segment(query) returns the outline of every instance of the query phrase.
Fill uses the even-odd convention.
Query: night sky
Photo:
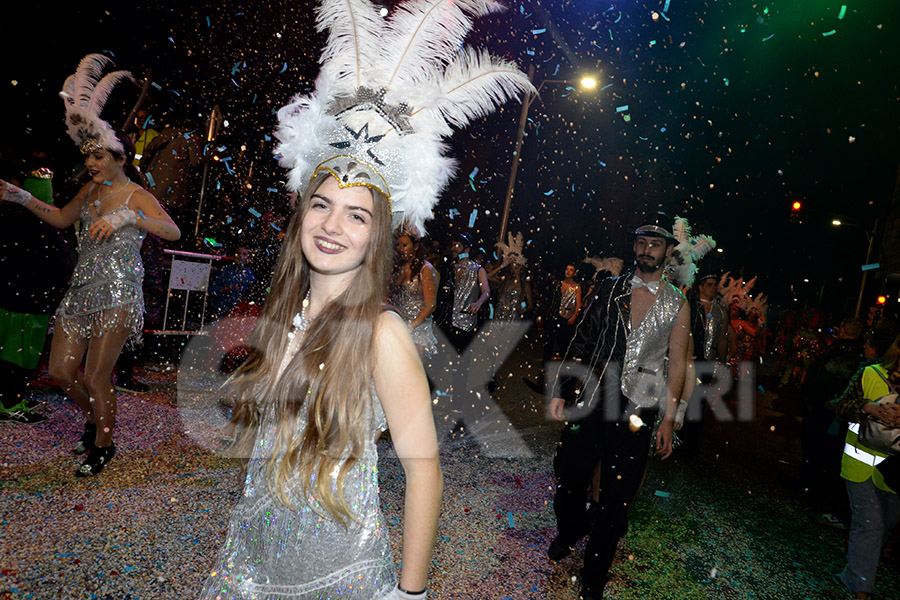
[[[698,232],[712,234],[724,251],[712,258],[717,268],[759,278],[757,288],[782,307],[818,306],[839,314],[854,307],[866,250],[866,231],[889,207],[900,161],[900,7],[895,0],[759,2],[666,0],[647,2],[547,1],[507,2],[508,11],[479,20],[469,40],[536,72],[535,85],[547,79],[573,83],[545,83],[530,112],[509,228],[531,241],[526,253],[539,275],[591,254],[632,259],[625,232],[640,223],[643,213],[660,210],[690,218]],[[57,172],[67,172],[80,158],[65,134],[59,88],[84,54],[103,51],[139,79],[151,76],[150,111],[200,131],[212,105],[219,104],[229,125],[215,143],[235,174],[217,162],[211,170],[213,187],[205,202],[217,213],[205,232],[230,243],[251,232],[249,209],[263,210],[283,202],[283,175],[272,156],[275,111],[295,93],[310,91],[323,38],[313,30],[312,3],[299,1],[139,2],[130,4],[35,2],[24,8],[4,8],[0,81],[5,109],[0,128],[0,147],[47,147]],[[521,104],[511,102],[489,118],[455,134],[452,148],[459,162],[459,175],[443,196],[428,230],[439,240],[448,227],[465,225],[477,207],[475,227],[486,250],[496,241]],[[137,98],[138,87],[121,86],[103,115],[118,125]],[[583,74],[595,75],[600,83],[593,92],[576,89]],[[802,224],[789,223],[790,203],[801,200]],[[865,226],[836,228],[829,224],[836,216]]]

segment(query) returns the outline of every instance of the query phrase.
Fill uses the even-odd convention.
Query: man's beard
[[[652,274],[658,271],[662,266],[665,259],[663,258],[659,259],[659,261],[654,263],[642,263],[639,257],[636,261],[637,270],[644,274]],[[652,258],[648,257],[643,258],[649,258],[652,262]]]

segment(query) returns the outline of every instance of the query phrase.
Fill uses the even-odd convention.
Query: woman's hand
[[[113,235],[116,231],[127,225],[133,225],[136,221],[136,213],[129,209],[123,209],[105,215],[95,220],[91,225],[88,230],[89,235],[98,242],[106,239]]]
[[[29,203],[33,196],[28,192],[3,180],[0,180],[0,200],[19,204],[23,206]]]
[[[893,403],[891,404],[874,403],[864,404],[863,411],[878,420],[886,424],[896,426],[900,426],[900,404]]]

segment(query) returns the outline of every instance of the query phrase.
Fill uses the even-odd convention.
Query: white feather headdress
[[[691,226],[686,219],[676,216],[673,232],[677,244],[666,265],[664,273],[667,279],[676,285],[688,287],[693,285],[698,269],[696,262],[703,258],[706,254],[716,247],[714,239],[707,235],[691,236]]]
[[[748,311],[753,301],[749,294],[750,290],[752,290],[756,283],[756,277],[746,282],[741,278],[734,278],[730,277],[730,272],[726,272],[720,280],[719,285],[718,292],[726,306],[730,306],[735,303],[743,310]],[[762,296],[762,302],[756,305],[758,309],[768,308],[762,306],[765,302],[765,296]]]
[[[508,245],[501,242],[496,243],[495,247],[499,249],[503,264],[516,264],[523,266],[527,266],[527,260],[524,256],[523,252],[524,246],[524,235],[520,232],[514,235],[510,231],[508,234]]]
[[[111,59],[101,54],[89,54],[80,61],[75,73],[67,78],[59,95],[64,99],[66,114],[67,133],[85,154],[104,148],[124,155],[124,147],[117,138],[111,125],[99,117],[114,87],[124,79],[134,80],[130,72],[121,70],[102,75],[107,67],[113,64]]]
[[[423,236],[425,220],[430,218],[438,196],[454,172],[455,162],[444,154],[447,146],[441,140],[473,119],[487,115],[500,104],[534,87],[516,65],[491,56],[485,51],[461,47],[474,19],[502,8],[490,0],[409,0],[398,5],[389,20],[381,18],[378,7],[368,0],[321,0],[317,12],[317,29],[328,32],[315,91],[307,96],[297,95],[278,112],[277,152],[281,165],[289,170],[288,187],[296,192],[304,188],[313,177],[324,170],[332,174],[342,187],[361,185],[377,189],[390,199],[395,226],[405,221],[407,226]]]
[[[610,272],[612,277],[618,277],[621,273],[624,264],[624,260],[615,257],[609,258],[603,258],[599,257],[586,257],[582,262],[592,265],[595,270],[592,278],[596,278],[597,274],[603,271],[607,271]]]

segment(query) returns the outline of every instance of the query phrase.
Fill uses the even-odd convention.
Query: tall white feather
[[[321,0],[317,13],[316,27],[320,31],[328,31],[328,38],[320,59],[322,70],[320,77],[324,76],[331,92],[340,95],[352,95],[359,86],[367,85],[366,74],[371,72],[374,60],[380,55],[380,37],[384,23],[377,8],[367,0]]]
[[[689,222],[685,218],[676,216],[673,228],[673,235],[680,243],[690,238],[691,234],[691,228]]]
[[[89,139],[97,142],[103,147],[120,153],[125,152],[122,144],[118,139],[112,126],[100,117],[102,111],[113,88],[124,79],[133,79],[128,71],[117,71],[103,76],[103,71],[113,63],[109,58],[101,54],[89,54],[80,61],[75,73],[67,78],[60,93],[65,101],[67,133],[79,146]]]
[[[419,0],[398,5],[387,24],[382,55],[388,59],[380,62],[378,77],[382,86],[389,89],[410,86],[419,86],[430,81],[436,68],[445,64],[454,58],[465,36],[471,28],[473,19],[501,8],[498,4],[481,0]]]
[[[690,259],[695,262],[701,259],[716,247],[716,242],[709,236],[705,235],[701,235],[690,239],[690,241],[692,246],[690,250]]]
[[[427,112],[434,116],[438,114],[456,127],[462,127],[468,124],[471,120],[484,117],[511,98],[518,98],[522,93],[535,91],[534,86],[515,64],[490,55],[489,51],[466,48],[458,53],[454,61],[448,66],[440,83],[435,86],[437,97],[429,101],[430,106],[421,112]]]
[[[102,75],[106,67],[112,64],[112,60],[104,55],[95,53],[86,55],[80,62],[74,75],[72,99],[79,108],[87,108],[91,100],[95,85]]]
[[[124,70],[120,70],[105,75],[97,84],[87,107],[87,112],[92,115],[99,117],[114,87],[121,81],[126,79],[134,81],[130,72]]]

